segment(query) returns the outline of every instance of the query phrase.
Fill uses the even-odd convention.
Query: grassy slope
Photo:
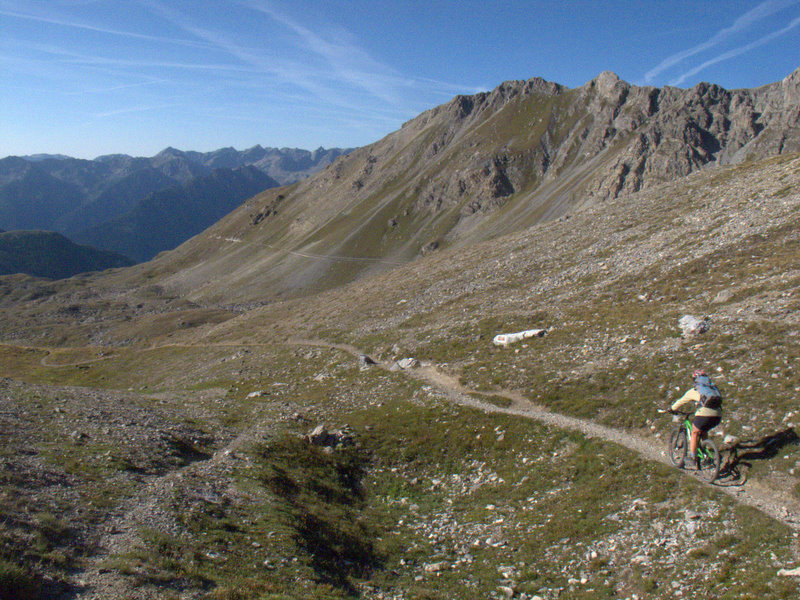
[[[434,389],[411,384],[400,375],[358,370],[351,358],[337,352],[296,349],[281,342],[292,335],[350,342],[377,356],[410,355],[433,361],[480,389],[515,388],[555,410],[662,435],[670,425],[652,413],[687,383],[687,374],[698,362],[713,369],[727,399],[725,430],[755,439],[791,428],[797,390],[797,209],[800,161],[789,157],[707,174],[576,213],[570,218],[457,253],[445,253],[378,277],[308,299],[271,305],[230,318],[207,312],[206,323],[182,328],[178,312],[158,330],[161,339],[186,345],[149,349],[136,344],[104,356],[90,348],[40,350],[3,346],[3,375],[32,380],[134,390],[176,419],[214,433],[214,449],[257,424],[271,423],[266,439],[253,439],[232,471],[204,481],[224,500],[205,501],[189,475],[166,505],[180,521],[178,532],[141,529],[142,545],[111,559],[109,568],[139,586],[187,587],[215,598],[378,596],[378,592],[422,598],[489,595],[511,585],[521,592],[555,598],[559,589],[571,597],[672,597],[675,580],[689,597],[795,597],[797,584],[774,574],[799,559],[793,532],[674,471],[643,462],[620,448],[524,421],[449,407]],[[73,478],[73,489],[108,495],[112,506],[143,491],[158,473],[129,479],[139,455],[122,445],[116,461],[68,441],[72,426],[52,410],[65,396],[58,388],[42,388],[36,399],[42,429],[5,448],[4,464],[19,465],[30,459],[15,448],[33,447],[48,471]],[[70,569],[87,563],[75,535],[58,537],[56,545],[31,546],[20,566],[19,545],[55,527],[45,503],[41,518],[28,516],[12,500],[31,484],[4,474],[3,508],[21,516],[1,529],[5,577],[26,581],[26,565],[68,581]],[[750,456],[750,484],[794,488],[798,446],[793,443]],[[328,456],[284,436],[307,432],[316,423],[352,426],[360,448]],[[501,351],[489,342],[498,332],[539,326],[552,328],[546,337]],[[676,321],[686,313],[712,316],[712,331],[701,338],[681,341]],[[688,508],[706,515],[697,525],[684,514]],[[690,558],[675,563],[676,547],[690,552]],[[4,392],[23,406],[24,390]],[[93,519],[77,519],[75,527],[94,528]],[[203,391],[221,388],[222,398]],[[254,389],[269,393],[248,399]]]
[[[216,432],[223,423],[229,434],[272,419],[272,431],[264,442],[252,441],[229,472],[197,480],[189,468],[164,503],[181,525],[176,533],[142,525],[140,545],[107,560],[104,565],[141,590],[159,590],[160,597],[177,597],[178,587],[212,598],[338,598],[382,593],[410,598],[448,598],[454,595],[487,596],[511,585],[521,593],[555,597],[565,590],[569,597],[671,597],[673,580],[691,597],[791,597],[797,586],[790,580],[775,577],[776,569],[793,561],[791,531],[670,469],[645,462],[614,446],[507,417],[447,406],[435,390],[408,382],[402,375],[359,370],[349,354],[277,347],[231,365],[224,404],[205,404],[201,395],[166,393],[158,410],[178,414],[187,399],[194,411],[205,410],[204,428]],[[155,478],[158,474],[130,476],[147,464],[134,447],[112,446],[114,461],[97,451],[101,432],[93,430],[86,444],[57,443],[62,417],[51,408],[64,405],[68,391],[36,393],[37,414],[49,422],[50,435],[31,434],[29,446],[55,474],[65,471],[77,492],[115,504]],[[70,570],[88,562],[87,550],[76,546],[77,530],[27,549],[28,565],[36,564],[68,582]],[[358,445],[329,455],[296,440],[318,421],[331,427],[350,426]],[[43,505],[34,512],[33,531],[68,527]],[[2,529],[6,553],[27,535],[13,521]],[[4,489],[27,490],[32,483],[5,479]],[[69,527],[93,527],[92,523],[75,516]],[[692,509],[707,515],[696,523],[685,514]],[[254,401],[247,397],[252,389],[270,392]],[[690,556],[675,562],[677,547]],[[9,444],[4,461],[16,458]],[[303,419],[286,418],[298,410]]]
[[[358,277],[415,259],[426,245],[436,241],[442,249],[454,244],[465,245],[523,228],[564,213],[586,189],[591,171],[616,160],[614,147],[583,149],[595,157],[587,163],[578,157],[581,144],[578,125],[588,123],[587,100],[576,89],[553,96],[537,93],[504,99],[493,92],[469,114],[460,117],[453,102],[428,112],[378,142],[350,153],[310,180],[259,195],[201,235],[143,269],[156,278],[165,272],[177,272],[163,282],[182,295],[200,301],[224,302],[306,295],[348,283]],[[490,165],[499,160],[515,186],[512,195],[496,197],[490,189]],[[303,257],[306,253],[381,260],[341,262]],[[209,259],[187,271],[179,271],[184,256],[202,255]],[[559,161],[547,181],[542,180],[541,162]],[[468,205],[477,199],[482,207],[467,219]],[[553,181],[555,171],[572,173],[566,180]],[[613,144],[624,147],[630,141],[626,134]],[[595,90],[583,94],[596,100]]]
[[[780,427],[800,383],[792,366],[797,360],[797,240],[796,188],[800,175],[798,159],[782,158],[758,167],[746,166],[718,171],[576,213],[572,218],[459,252],[442,255],[310,300],[273,305],[217,326],[209,339],[259,339],[277,335],[307,335],[351,342],[367,351],[385,355],[395,343],[422,359],[446,362],[474,386],[488,388],[499,383],[531,393],[558,408],[598,418],[618,419],[622,411],[628,424],[643,426],[654,404],[667,401],[668,389],[688,383],[685,374],[696,363],[715,369],[738,426]],[[542,326],[552,328],[546,340],[509,350],[497,350],[488,341],[497,332]],[[712,317],[711,334],[681,341],[677,321],[686,313]],[[556,381],[563,389],[562,400],[545,398]],[[748,414],[748,403],[768,401],[768,409]],[[570,403],[571,390],[591,402]],[[748,397],[753,389],[761,390],[760,400]]]

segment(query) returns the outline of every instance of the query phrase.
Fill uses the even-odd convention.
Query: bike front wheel
[[[699,466],[699,474],[702,479],[708,482],[712,482],[718,477],[720,468],[720,457],[718,449],[715,442],[711,439],[706,439],[700,441],[702,451]]]
[[[671,463],[675,466],[682,466],[684,457],[688,448],[688,443],[686,431],[683,427],[678,427],[671,433],[669,444],[669,456]]]

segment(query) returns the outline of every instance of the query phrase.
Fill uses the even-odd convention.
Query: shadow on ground
[[[747,470],[752,467],[754,461],[773,459],[785,446],[800,443],[800,438],[792,427],[780,431],[752,440],[738,441],[729,448],[723,451],[725,459],[721,467],[717,484],[722,486],[729,485],[741,485],[745,482]]]

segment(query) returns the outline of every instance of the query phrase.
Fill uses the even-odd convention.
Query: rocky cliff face
[[[574,193],[603,199],[637,191],[654,183],[686,175],[709,164],[729,164],[800,150],[800,69],[782,81],[753,90],[727,90],[717,85],[702,83],[690,89],[639,87],[628,84],[608,71],[574,91],[536,79],[523,82],[506,82],[490,93],[458,98],[406,125],[410,128],[422,129],[438,125],[440,131],[423,155],[430,160],[468,136],[468,146],[479,150],[466,163],[466,177],[443,173],[430,182],[430,188],[440,192],[435,202],[422,200],[418,205],[440,207],[465,195],[471,196],[464,214],[471,214],[470,206],[494,208],[504,203],[496,201],[543,181],[567,178],[589,161],[596,171],[585,186],[577,186]],[[541,109],[526,122],[510,122],[508,113],[524,111],[538,104]],[[482,141],[474,133],[489,134]],[[489,153],[478,149],[489,146]]]
[[[336,285],[382,267],[412,260],[434,248],[469,245],[563,216],[575,207],[620,197],[710,166],[737,163],[800,150],[800,69],[782,81],[751,90],[727,90],[717,85],[702,83],[688,89],[633,86],[608,71],[574,90],[538,78],[506,82],[490,92],[461,97],[425,112],[380,141],[339,158],[317,175],[290,187],[257,196],[215,228],[213,233],[184,248],[180,256],[202,251],[207,258],[211,240],[236,239],[240,254],[246,246],[260,267],[238,263],[224,253],[196,271],[192,285],[201,286],[220,268],[232,285],[274,285],[273,289],[291,293]]]
[[[456,206],[461,218],[493,211],[509,203],[562,206],[557,212],[564,212],[572,203],[590,198],[605,199],[636,191],[653,184],[686,175],[709,164],[729,164],[800,150],[800,69],[782,81],[753,90],[726,90],[717,85],[702,83],[690,89],[641,87],[630,85],[607,71],[580,88],[570,89],[539,79],[503,83],[491,92],[459,97],[406,123],[401,130],[338,164],[333,176],[316,183],[318,190],[349,174],[353,197],[382,201],[374,195],[386,181],[405,182],[415,210],[436,213]]]
[[[621,146],[620,156],[611,162],[590,192],[601,197],[615,197],[621,193],[637,191],[650,184],[687,174],[710,163],[729,164],[800,150],[800,108],[800,69],[781,82],[753,90],[728,91],[719,86],[702,83],[688,90],[640,88],[626,84],[607,72],[581,90],[587,97],[591,95],[591,87],[595,85],[598,93],[588,101],[603,126],[586,131],[589,138],[594,137],[596,147],[604,148],[598,137]]]

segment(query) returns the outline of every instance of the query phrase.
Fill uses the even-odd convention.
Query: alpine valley
[[[754,89],[730,90],[704,83],[689,89],[637,87],[606,71],[577,89],[538,79],[504,82],[491,92],[461,97],[423,113],[372,145],[326,157],[307,178],[284,166],[281,176],[222,151],[218,162],[168,150],[161,168],[154,157],[137,177],[143,188],[180,177],[177,188],[151,190],[145,203],[124,195],[129,210],[113,215],[113,193],[87,181],[65,185],[70,159],[46,157],[2,160],[3,229],[34,227],[30,214],[51,215],[38,228],[93,226],[75,237],[147,262],[53,281],[21,274],[0,276],[0,597],[85,599],[472,598],[796,598],[800,590],[800,410],[800,75]],[[662,410],[687,390],[695,367],[705,367],[724,395],[723,423],[712,432],[723,457],[719,476],[712,484],[670,463],[666,444],[676,424]],[[170,251],[133,247],[162,222],[188,239]],[[220,214],[194,215],[200,185],[209,187]],[[140,159],[108,157],[89,162],[99,173]],[[23,181],[37,181],[45,191],[20,209]],[[493,344],[495,335],[534,330],[537,334],[507,345]],[[60,209],[46,199],[60,189]],[[688,330],[687,315],[704,326]]]
[[[161,251],[171,249],[212,224],[250,197],[268,188],[297,181],[321,169],[348,150],[320,148],[312,152],[295,149],[279,149],[256,146],[244,151],[227,148],[208,153],[184,152],[169,147],[152,158],[136,158],[125,155],[102,156],[90,161],[58,155],[37,155],[26,157],[8,157],[0,160],[0,226],[8,230],[51,230],[64,234],[74,241],[121,254],[138,262],[148,260]],[[66,271],[70,275],[86,270],[86,263],[77,263]],[[42,273],[26,270],[24,260],[17,270],[36,275]]]

